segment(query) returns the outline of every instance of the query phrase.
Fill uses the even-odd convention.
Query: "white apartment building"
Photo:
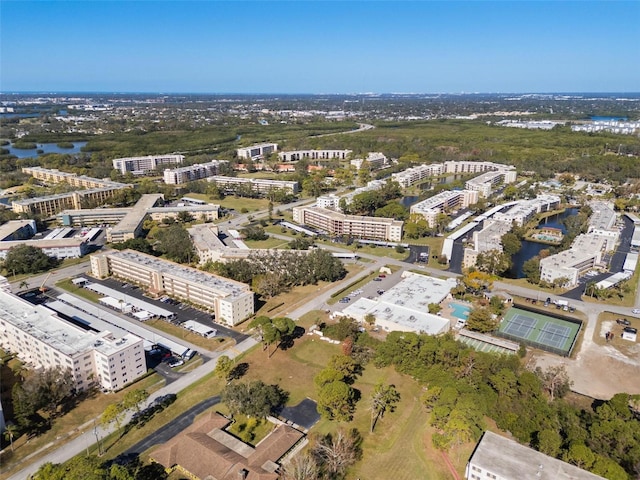
[[[417,183],[426,178],[447,174],[458,174],[481,173],[495,171],[505,172],[508,171],[515,171],[515,167],[508,165],[489,162],[467,161],[447,161],[443,163],[431,164],[425,164],[415,167],[409,168],[402,172],[394,173],[392,179],[398,181],[402,187],[408,187]]]
[[[351,204],[355,196],[365,192],[378,190],[385,186],[389,180],[370,180],[366,186],[360,187],[348,193],[341,196],[338,200],[344,199],[346,205]],[[335,210],[339,210],[339,200],[337,205]]]
[[[329,160],[334,159],[343,160],[347,159],[352,152],[352,150],[298,150],[294,151],[287,151],[278,153],[279,160],[285,162],[291,162],[305,159],[314,160]]]
[[[600,263],[602,258],[602,254],[606,251],[607,242],[607,238],[594,234],[581,234],[576,237],[570,249],[558,253],[540,260],[540,280],[552,283],[555,279],[566,278],[565,287],[577,286],[579,277],[587,271]]]
[[[35,247],[41,250],[48,256],[60,259],[73,258],[79,258],[83,256],[88,252],[89,248],[87,240],[82,238],[61,238],[59,239],[37,239],[13,241],[6,241],[0,242],[0,259],[4,259],[11,248],[16,246],[27,245]]]
[[[310,226],[334,236],[344,236],[372,240],[381,240],[397,242],[401,241],[402,235],[403,222],[389,218],[358,216],[348,215],[315,206],[293,207],[293,221],[299,224]]]
[[[78,390],[82,390],[96,383],[103,389],[118,390],[147,372],[142,339],[129,333],[117,336],[108,331],[97,332],[83,329],[61,318],[53,311],[42,305],[34,305],[10,293],[0,291],[0,343],[3,348],[14,353],[24,362],[36,368],[52,368],[59,367],[71,370]]]
[[[200,164],[196,164],[189,166],[164,170],[163,178],[165,184],[181,184],[217,175],[220,171],[220,166],[229,162],[222,160],[212,160],[211,162]]]
[[[121,158],[112,160],[113,168],[117,170],[123,175],[129,172],[135,175],[141,175],[151,171],[153,171],[164,165],[177,164],[183,163],[184,159],[184,155],[174,154],[168,154],[164,155],[153,155],[138,157],[133,157]]]
[[[207,181],[214,183],[219,187],[227,192],[233,192],[240,188],[248,188],[255,192],[264,193],[274,190],[283,190],[291,194],[296,194],[299,190],[298,182],[294,181],[283,181],[266,179],[250,178],[245,178],[222,176],[212,176],[207,178]]]
[[[97,188],[117,187],[118,188],[130,188],[133,186],[106,179],[99,179],[67,172],[63,172],[56,169],[47,169],[36,166],[34,167],[26,167],[22,168],[22,172],[44,182],[55,183],[66,183],[73,186],[92,189]]]
[[[604,480],[604,478],[581,469],[573,465],[546,455],[528,447],[489,431],[486,431],[471,456],[465,470],[465,480],[485,480],[489,479],[500,480]]]
[[[316,202],[316,206],[327,209],[334,210],[339,210],[339,202],[341,197],[337,195],[333,194],[329,194],[323,196],[317,197]]]
[[[472,236],[473,242],[473,248],[465,248],[462,266],[464,268],[469,268],[476,265],[478,254],[486,251],[495,250],[502,252],[503,248],[501,242],[502,236],[509,232],[512,228],[512,224],[507,222],[492,220],[484,220],[482,231],[474,231]]]
[[[278,143],[264,143],[236,149],[238,159],[249,159],[253,160],[267,156],[274,152],[278,151]]]
[[[112,275],[145,287],[153,295],[165,294],[182,299],[212,310],[218,322],[233,326],[240,323],[254,313],[254,294],[248,285],[202,271],[131,250],[107,252],[91,256],[91,268],[94,276],[102,278]]]
[[[349,163],[357,169],[362,168],[365,163],[369,166],[371,170],[376,170],[381,168],[388,163],[388,159],[383,153],[379,152],[369,152],[366,158],[360,158],[351,160]]]
[[[430,227],[435,226],[438,214],[467,207],[478,202],[478,192],[473,190],[455,190],[453,191],[444,191],[430,198],[415,204],[410,207],[410,214],[418,214],[424,217]]]
[[[498,212],[493,215],[494,220],[511,223],[515,222],[516,224],[521,226],[532,218],[538,213],[550,211],[557,209],[560,204],[560,197],[555,195],[538,195],[535,199],[519,201],[505,212]]]
[[[515,170],[499,170],[501,171],[487,172],[482,174],[466,182],[464,187],[468,190],[477,190],[480,194],[481,197],[486,198],[490,196],[495,186],[502,184],[508,184],[516,181],[517,173]]]

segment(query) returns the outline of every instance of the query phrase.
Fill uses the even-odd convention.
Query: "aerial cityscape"
[[[544,480],[640,480],[640,35],[639,2],[451,2],[117,1],[9,1],[0,6],[0,480],[406,480]]]

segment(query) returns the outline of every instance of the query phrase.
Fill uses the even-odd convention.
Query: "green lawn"
[[[283,248],[287,248],[288,242],[279,238],[269,237],[268,239],[256,241],[257,240],[244,240],[244,243],[248,246],[253,249],[262,249]]]
[[[77,296],[94,303],[98,303],[100,299],[105,296],[73,284],[71,279],[64,279],[56,282],[55,286],[62,289],[67,291]]]

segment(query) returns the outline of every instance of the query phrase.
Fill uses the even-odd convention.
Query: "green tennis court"
[[[579,322],[573,322],[541,313],[514,307],[507,311],[499,327],[498,335],[521,343],[565,356],[570,354],[581,326]]]

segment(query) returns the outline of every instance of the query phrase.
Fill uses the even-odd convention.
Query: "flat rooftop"
[[[493,474],[505,479],[532,480],[604,480],[603,478],[572,465],[546,455],[489,431],[486,431],[477,446],[470,459],[469,463],[477,466]]]
[[[161,194],[144,194],[134,206],[124,217],[119,223],[112,228],[111,233],[126,233],[135,231],[143,220],[147,212],[147,210],[156,205],[158,201],[165,197]]]
[[[438,304],[445,299],[450,292],[457,284],[457,280],[453,278],[449,278],[444,280],[429,276],[405,271],[403,280],[387,291],[379,299],[385,303],[404,307],[419,311],[428,311],[428,305],[432,303]]]
[[[0,226],[0,241],[1,241],[11,235],[19,229],[24,227],[28,225],[30,226],[33,222],[32,220],[12,220]]]
[[[253,295],[248,285],[222,277],[151,256],[132,250],[126,250],[122,251],[110,252],[109,256],[136,263],[159,272],[166,276],[175,277],[195,284],[199,284],[205,287],[216,291],[222,296],[230,296],[234,297],[249,294]]]
[[[394,225],[402,226],[403,222],[399,220],[395,220],[392,218],[349,215],[313,205],[315,206],[303,206],[298,208],[304,209],[336,220],[348,222]]]
[[[197,251],[218,250],[226,249],[227,247],[218,235],[217,227],[205,224],[201,225],[196,225],[188,229],[188,232],[195,246]]]

